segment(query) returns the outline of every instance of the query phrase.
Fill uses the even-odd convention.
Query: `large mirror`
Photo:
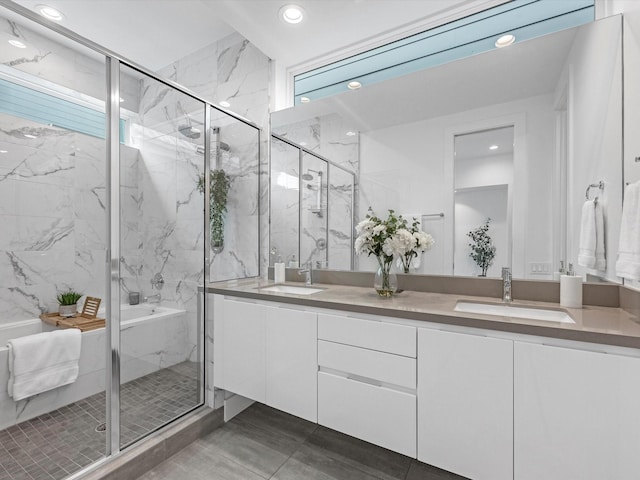
[[[434,237],[436,244],[416,262],[415,273],[470,276],[482,273],[469,256],[470,231],[490,220],[488,232],[496,247],[496,256],[486,275],[499,276],[501,266],[511,266],[515,278],[552,279],[562,261],[588,280],[621,281],[614,273],[622,202],[622,54],[621,17],[617,16],[513,45],[271,114],[272,130],[277,136],[346,168],[355,175],[354,222],[362,220],[370,207],[380,217],[389,210],[418,219],[422,229]],[[581,258],[581,215],[587,196],[602,208],[605,223],[598,233],[604,240],[606,262],[592,265]],[[375,258],[354,257],[353,269],[368,271],[376,269]],[[272,179],[279,175],[282,149],[272,148]],[[278,231],[279,216],[274,214],[274,206],[284,201],[272,190],[272,231]],[[315,214],[300,210],[301,226],[305,215]]]

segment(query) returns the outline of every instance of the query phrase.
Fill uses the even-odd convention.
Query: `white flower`
[[[382,232],[386,229],[386,226],[381,224],[374,226],[372,230],[373,235],[376,235]]]
[[[368,251],[370,245],[368,240],[369,240],[368,236],[364,235],[360,235],[362,236],[357,237],[355,241],[355,250],[356,254],[360,254],[365,253]]]
[[[414,241],[413,237],[409,231],[405,229],[398,229],[395,234],[385,240],[383,247],[384,253],[389,256],[398,255],[403,255],[412,250]]]
[[[357,224],[356,227],[356,231],[359,236],[362,232],[370,232],[373,227],[374,227],[375,223],[368,219],[365,219]]]
[[[413,237],[418,250],[421,252],[428,250],[435,244],[433,237],[429,234],[421,231],[413,233]]]

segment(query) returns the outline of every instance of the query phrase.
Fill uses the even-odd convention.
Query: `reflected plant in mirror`
[[[481,269],[481,274],[478,276],[486,277],[488,268],[493,264],[493,260],[496,254],[496,248],[490,235],[488,234],[489,226],[491,220],[489,217],[484,224],[477,228],[467,233],[467,236],[471,238],[472,243],[469,243],[469,247],[471,247],[471,251],[469,255]]]
[[[224,247],[224,217],[227,210],[227,202],[231,181],[229,175],[222,169],[217,169],[210,172],[210,186],[209,213],[211,241],[211,247],[214,253],[219,253],[223,251]],[[204,194],[205,188],[205,179],[204,175],[200,175],[198,179],[198,183],[197,187],[200,193]]]
[[[432,248],[435,243],[433,236],[428,233],[422,231],[418,219],[414,217],[410,228],[407,224],[407,221],[400,216],[401,219],[404,223],[404,227],[398,231],[398,235],[401,235],[407,239],[405,243],[405,249],[404,253],[400,254],[400,261],[405,274],[410,273],[411,264],[414,259],[424,252]]]

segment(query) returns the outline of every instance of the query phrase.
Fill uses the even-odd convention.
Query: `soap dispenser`
[[[574,274],[573,265],[569,263],[567,274],[560,277],[560,305],[569,308],[582,308],[582,282],[583,284],[582,276]]]
[[[563,262],[561,259],[560,263],[560,267],[559,270],[553,273],[553,280],[556,281],[560,281],[560,277],[565,274],[564,260]]]

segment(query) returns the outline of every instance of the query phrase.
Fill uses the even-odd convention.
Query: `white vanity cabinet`
[[[515,373],[514,408],[515,437],[514,442],[515,480],[565,480],[569,479],[592,480],[637,480],[640,476],[640,358],[607,353],[521,342],[516,341],[514,348]]]
[[[267,307],[266,326],[266,404],[272,407],[313,422],[317,422],[317,314],[279,306],[275,308]]]
[[[333,429],[414,458],[416,453],[416,328],[348,316],[318,314],[318,423]]]
[[[418,460],[475,480],[505,480],[513,478],[513,341],[482,336],[418,328]]]
[[[262,403],[266,402],[265,333],[265,317],[270,307],[240,300],[232,300],[221,297],[222,303],[221,308],[215,308],[220,314],[219,318],[214,318],[214,376],[215,386],[245,397]]]
[[[221,298],[222,307],[214,310],[221,313],[214,320],[214,380],[215,386],[311,421],[317,422],[317,314],[303,310],[285,307],[278,304],[266,305],[249,301]]]

